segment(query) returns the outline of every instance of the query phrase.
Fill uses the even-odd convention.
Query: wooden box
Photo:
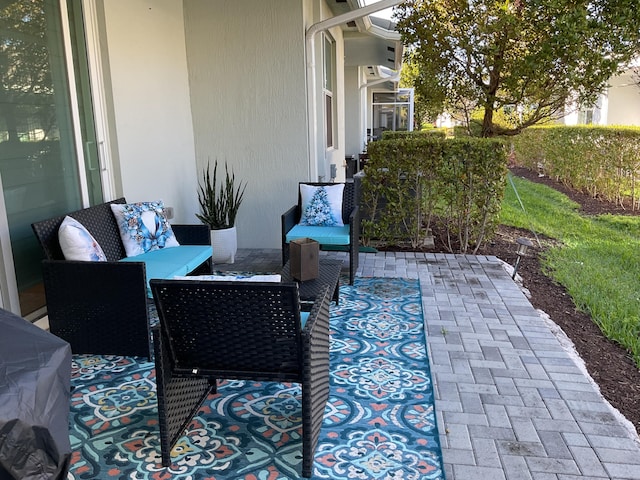
[[[318,278],[319,274],[319,243],[313,239],[307,238],[301,238],[290,242],[290,273],[293,278],[300,281],[305,281]]]

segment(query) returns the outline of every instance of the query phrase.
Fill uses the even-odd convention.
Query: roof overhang
[[[400,34],[395,30],[395,22],[371,15],[367,15],[342,25],[345,53],[345,66],[383,66],[395,70],[400,70],[402,63],[403,47]],[[336,16],[362,7],[363,0],[329,0],[330,7]]]

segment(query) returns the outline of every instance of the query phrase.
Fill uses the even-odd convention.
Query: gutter
[[[317,147],[318,131],[318,125],[317,112],[318,110],[316,72],[316,44],[315,39],[317,34],[326,30],[369,15],[384,9],[396,6],[405,0],[381,0],[376,3],[315,23],[308,28],[305,34],[305,38],[307,57],[307,90],[309,113],[308,132],[309,150],[308,181],[317,181],[318,177],[318,151]]]
[[[394,74],[387,77],[383,77],[363,84],[358,88],[363,89],[368,88],[368,87],[388,82],[398,83],[400,80],[401,74],[398,70],[398,72],[394,72]]]

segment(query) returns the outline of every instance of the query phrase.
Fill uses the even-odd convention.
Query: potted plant
[[[225,178],[218,187],[217,172],[218,162],[216,161],[214,167],[213,175],[210,174],[210,164],[203,173],[203,183],[199,185],[198,196],[201,212],[195,216],[210,227],[213,252],[212,259],[214,263],[233,263],[237,249],[237,236],[235,224],[236,216],[243,199],[246,183],[238,182],[237,187],[234,173],[229,172],[227,164],[225,162]]]

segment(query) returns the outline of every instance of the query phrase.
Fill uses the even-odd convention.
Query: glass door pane
[[[0,3],[0,166],[18,287],[23,316],[45,304],[41,289],[41,250],[30,227],[31,222],[80,208],[82,203],[69,94],[69,81],[65,64],[59,0],[6,0]]]
[[[82,0],[68,0],[67,4],[75,78],[75,84],[77,92],[79,115],[80,132],[83,143],[88,192],[91,206],[103,202],[103,196],[100,160],[96,135],[95,122],[88,62],[82,8]]]

